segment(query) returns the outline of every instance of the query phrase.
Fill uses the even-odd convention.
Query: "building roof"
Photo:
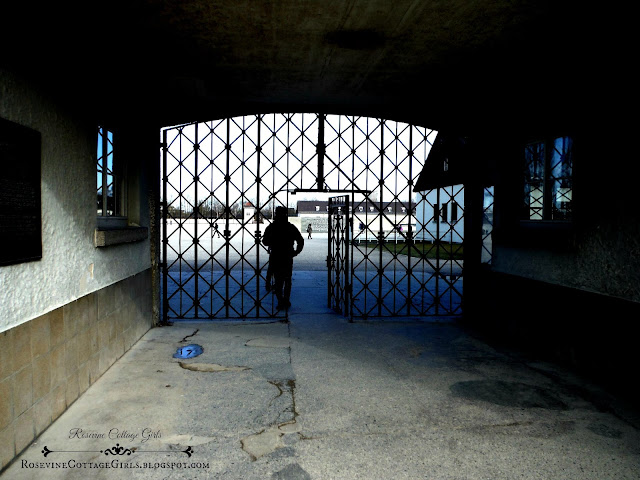
[[[303,213],[327,213],[329,202],[322,200],[304,200],[297,202],[297,210],[298,214]],[[402,209],[412,207],[415,211],[416,204],[413,202],[397,202],[383,202],[382,208],[387,211],[388,207],[392,209],[390,213],[397,214],[403,214]],[[360,202],[356,202],[352,205],[355,212],[358,213],[359,209],[362,208],[367,212],[377,212],[380,206],[379,202],[367,201]],[[315,208],[319,206],[319,210]]]

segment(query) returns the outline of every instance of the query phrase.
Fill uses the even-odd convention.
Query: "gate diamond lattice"
[[[373,118],[315,114],[270,114],[236,117],[163,129],[163,233],[163,319],[256,318],[282,316],[275,308],[275,299],[265,288],[268,254],[260,239],[276,206],[293,207],[293,192],[342,193],[346,195],[331,229],[340,229],[339,244],[328,244],[328,267],[333,256],[341,256],[341,285],[329,279],[329,295],[337,295],[344,314],[356,317],[411,315],[454,315],[461,312],[463,262],[456,253],[462,248],[463,186],[415,193],[412,187],[423,166],[437,132],[416,126]]]

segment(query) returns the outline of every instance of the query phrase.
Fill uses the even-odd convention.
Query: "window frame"
[[[450,217],[450,223],[453,224],[457,222],[458,220],[458,203],[454,201],[451,202]]]
[[[96,183],[101,182],[96,191],[97,208],[101,204],[102,209],[96,208],[97,228],[123,228],[128,226],[126,186],[126,166],[118,160],[115,147],[117,134],[104,125],[98,125],[97,132],[96,150],[97,154],[96,163],[96,172],[97,176]],[[109,210],[105,211],[105,207],[108,207],[109,199],[107,192],[110,185],[113,189],[113,214],[108,214]],[[110,184],[107,177],[113,177]],[[109,166],[109,156],[111,156],[111,166]]]
[[[440,223],[448,223],[448,202],[446,203],[441,204],[440,213]]]
[[[529,141],[524,144],[523,153],[523,165],[522,204],[520,218],[521,222],[529,222],[537,224],[550,222],[555,224],[562,223],[571,223],[573,219],[573,194],[575,187],[575,172],[573,162],[575,154],[575,140],[573,136],[567,134],[549,136]],[[556,199],[554,195],[554,182],[568,179],[568,191],[570,200],[567,214],[562,218],[555,218],[556,211],[562,211],[555,207]],[[569,155],[568,165],[569,175],[560,177],[554,175],[554,168],[559,165],[564,168],[560,163],[552,163],[557,151],[556,143],[559,139],[567,146],[563,149],[563,155]],[[532,181],[531,170],[527,159],[528,151],[532,151],[533,145],[542,155],[541,168],[541,177],[536,181]],[[532,186],[538,184],[541,192],[534,201],[541,206],[532,207]],[[534,209],[538,218],[532,218]],[[559,194],[566,197],[567,193]]]

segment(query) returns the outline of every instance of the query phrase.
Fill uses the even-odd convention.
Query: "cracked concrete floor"
[[[636,479],[640,478],[640,439],[636,413],[626,408],[607,393],[553,364],[534,362],[493,349],[453,323],[427,323],[410,320],[351,324],[318,306],[292,307],[288,323],[183,323],[152,329],[21,455],[2,475],[2,479],[119,478],[322,479]],[[178,348],[192,343],[203,346],[203,354],[191,359],[172,358]],[[152,468],[119,468],[125,465]],[[67,462],[67,468],[52,468]]]

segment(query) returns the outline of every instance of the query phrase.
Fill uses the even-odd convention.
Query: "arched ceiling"
[[[132,0],[108,2],[80,2],[68,10],[61,2],[35,6],[29,2],[3,7],[0,53],[4,62],[28,69],[68,101],[93,108],[103,118],[147,118],[164,125],[248,113],[279,111],[324,111],[379,116],[414,122],[433,128],[499,128],[507,126],[585,120],[585,96],[595,89],[594,68],[615,68],[615,61],[605,49],[610,40],[608,29],[596,28],[602,14],[583,3],[546,0],[217,0]],[[601,100],[589,99],[592,109]]]

